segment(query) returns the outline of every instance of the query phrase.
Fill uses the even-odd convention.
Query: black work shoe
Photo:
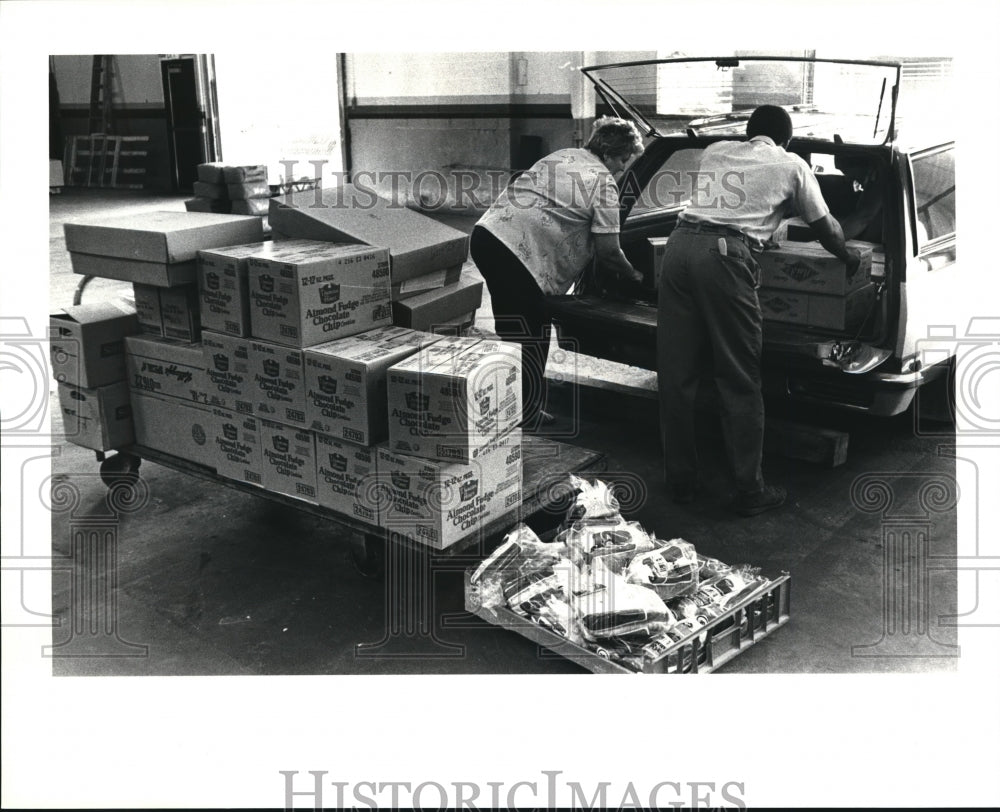
[[[696,486],[692,483],[673,483],[672,488],[673,502],[677,504],[690,504],[695,500],[697,492]]]
[[[786,501],[787,492],[781,487],[768,485],[758,492],[742,492],[738,494],[733,504],[734,511],[742,516],[754,516],[766,511],[780,506]]]

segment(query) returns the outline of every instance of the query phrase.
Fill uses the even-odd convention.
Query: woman
[[[522,345],[523,424],[529,431],[553,419],[544,410],[544,373],[549,349],[551,320],[545,296],[568,292],[596,256],[605,269],[633,282],[642,282],[642,275],[631,266],[619,244],[620,216],[618,188],[615,178],[633,157],[643,152],[642,138],[634,123],[608,116],[595,121],[593,132],[585,147],[561,149],[538,161],[528,170],[514,179],[474,227],[469,250],[489,289],[498,336]]]

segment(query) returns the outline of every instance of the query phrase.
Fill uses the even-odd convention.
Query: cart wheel
[[[141,458],[127,453],[118,453],[113,456],[107,457],[100,463],[100,478],[109,489],[120,483],[134,483],[138,478],[139,469],[141,462]]]
[[[385,570],[385,551],[386,541],[384,537],[376,535],[359,534],[352,539],[350,546],[351,559],[356,569],[362,576],[373,579],[381,578]]]

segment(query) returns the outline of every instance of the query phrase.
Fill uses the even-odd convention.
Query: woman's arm
[[[622,279],[641,284],[643,280],[643,275],[633,267],[626,257],[620,246],[619,235],[615,233],[597,233],[592,235],[599,263]]]

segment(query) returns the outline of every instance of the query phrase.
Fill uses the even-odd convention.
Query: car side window
[[[911,168],[913,183],[917,250],[922,258],[938,260],[927,264],[929,269],[942,266],[941,259],[954,261],[954,248],[946,249],[934,243],[954,236],[956,228],[954,144],[918,153],[911,157]]]

